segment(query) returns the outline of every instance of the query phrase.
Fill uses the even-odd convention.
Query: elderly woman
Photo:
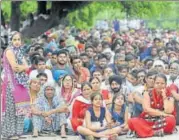
[[[55,94],[55,88],[54,83],[50,83],[48,82],[44,85],[43,90],[43,95],[39,98],[36,100],[35,105],[36,111],[36,115],[33,115],[33,123],[34,129],[33,136],[36,137],[38,136],[38,132],[41,132],[46,130],[49,131],[54,132],[61,129],[61,137],[66,137],[65,126],[67,122],[66,123],[66,118],[65,113],[68,112],[68,109],[66,105],[65,106],[63,100],[60,100]]]
[[[137,136],[142,138],[146,137],[159,136],[163,136],[164,134],[165,133],[170,134],[174,131],[176,123],[175,114],[176,113],[174,109],[174,100],[171,96],[171,92],[166,89],[166,84],[167,80],[165,75],[161,74],[160,74],[155,77],[154,83],[154,87],[152,91],[147,91],[144,93],[143,106],[143,112],[140,116],[140,117],[130,119],[128,122],[129,129],[137,134]]]
[[[40,95],[38,94],[40,90],[40,80],[36,78],[32,79],[31,79],[29,84],[30,100],[31,109],[31,113],[34,114],[36,113],[36,111],[34,107],[34,103],[35,101]],[[30,131],[32,131],[32,125],[31,114],[29,113],[28,117],[27,115],[24,121],[24,132],[26,133]]]

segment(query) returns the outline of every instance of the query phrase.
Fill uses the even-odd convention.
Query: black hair
[[[146,77],[153,76],[153,75],[157,75],[159,73],[155,70],[151,70],[147,72],[149,73],[146,74]]]
[[[50,49],[46,49],[48,50],[45,50],[44,54],[46,57],[48,53],[52,53],[54,52]]]
[[[95,79],[97,79],[99,83],[100,82],[101,82],[98,77],[90,77],[89,81],[90,83]]]
[[[73,77],[71,75],[67,74],[63,76],[62,81],[62,83],[67,76],[71,77],[71,78],[73,82]]]
[[[153,42],[154,41],[155,42],[158,41],[162,41],[158,38],[154,38]]]
[[[161,73],[160,73],[156,75],[154,80],[155,82],[158,77],[164,79],[165,81],[165,83],[167,83],[167,79],[165,75]]]
[[[34,54],[30,56],[30,62],[31,64],[35,64],[35,59],[39,58],[40,56],[41,55],[37,52],[34,52],[36,53],[32,53]]]
[[[126,98],[124,94],[116,94],[113,96],[111,110],[112,114],[113,114],[115,106],[115,101],[117,97],[122,96],[123,96],[124,100],[124,105],[126,101]],[[123,107],[121,111],[124,112],[125,112],[125,109]],[[114,118],[112,119],[115,121],[116,121]]]
[[[138,69],[137,71],[137,75],[142,72],[144,72],[146,76],[146,72],[145,69]]]
[[[126,54],[125,61],[129,61],[137,59],[136,58],[134,55],[130,54],[128,54],[127,56]]]
[[[115,53],[120,53],[122,50],[125,51],[125,48],[123,47],[120,48],[115,51]]]
[[[96,93],[92,93],[90,97],[91,103],[93,101],[95,97],[99,95],[101,97],[102,101],[103,99],[102,95],[98,92],[94,92]]]
[[[65,54],[67,57],[68,54],[66,50],[62,49],[63,50],[59,50],[57,53],[57,57],[58,56],[61,54]]]
[[[38,77],[43,77],[48,78],[47,74],[45,73],[40,73],[35,77],[40,78]]]
[[[59,40],[59,43],[65,42],[65,40],[66,39],[62,38]]]
[[[108,68],[110,68],[111,69],[113,73],[115,73],[114,68],[110,65],[108,65],[104,67],[102,71],[103,75],[104,73],[104,71]]]
[[[74,60],[78,59],[82,60],[81,59],[79,55],[73,55],[71,58],[71,64],[73,64]]]
[[[56,51],[52,51],[52,55],[57,55],[58,52]]]
[[[175,49],[173,48],[166,48],[166,50],[165,48],[166,52],[171,51],[175,51]]]
[[[89,58],[88,54],[84,52],[85,53],[82,53],[81,52],[80,57],[85,56],[87,56]]]
[[[129,74],[136,79],[137,79],[137,69],[136,71],[134,70],[129,73]]]
[[[125,54],[115,54],[114,56],[114,60],[119,60],[117,59],[124,58],[125,60]]]
[[[40,49],[44,51],[44,50],[39,44],[36,48],[36,45],[34,51],[36,51],[40,50]]]
[[[102,44],[102,48],[107,47],[105,46],[110,47],[110,44],[106,41],[102,41],[101,46]]]
[[[127,64],[119,64],[121,65],[117,65],[117,68],[119,72],[123,70],[123,69],[127,69],[128,72],[129,70],[129,68]]]
[[[103,59],[103,58],[107,60],[107,56],[104,54],[102,53],[98,55],[98,60]]]
[[[96,68],[93,72],[92,70],[92,77],[95,72],[101,72],[99,73],[103,74],[103,72],[100,68]]]
[[[38,63],[43,61],[44,63],[45,61],[46,60],[42,57],[36,57],[38,58],[34,60],[35,64],[38,65]]]
[[[85,85],[86,87],[86,85],[90,87],[92,90],[92,87],[90,83],[89,82],[85,82],[84,83],[83,82],[81,86],[81,90],[82,92]]]
[[[85,51],[89,48],[90,48],[94,50],[94,47],[92,45],[88,45],[90,46],[85,47]]]
[[[30,56],[31,58],[35,56],[40,56],[40,53],[38,52],[33,52]]]
[[[166,54],[166,49],[164,48],[159,48],[157,52],[159,53],[160,51],[164,51]]]
[[[152,61],[153,64],[154,60],[152,58],[148,58],[144,60],[144,65],[145,65],[150,61]]]

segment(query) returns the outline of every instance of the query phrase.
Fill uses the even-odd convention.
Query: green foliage
[[[3,12],[5,19],[5,21],[9,21],[11,13],[11,2],[9,1],[2,1],[1,4],[1,8]]]
[[[21,3],[20,8],[21,12],[21,16],[22,20],[26,19],[27,15],[32,12],[32,13],[36,12],[37,8],[37,3],[35,0],[33,1],[25,1]],[[1,8],[2,10],[6,21],[9,21],[11,16],[11,1],[2,1],[1,4]]]
[[[153,20],[148,23],[149,27],[156,28],[158,27],[158,23],[154,20],[169,19],[179,19],[179,3],[177,2],[151,1],[118,1],[114,0],[112,1],[94,1],[87,5],[69,13],[67,17],[68,21],[69,19],[70,26],[75,26],[80,29],[89,29],[93,26],[95,25],[95,21],[105,19],[109,19],[107,20],[111,21],[116,18],[121,19],[129,18],[130,19],[141,18],[139,19]],[[20,6],[21,12],[21,20],[22,20],[26,19],[28,14],[31,13],[35,13],[37,9],[37,1],[33,0],[29,1],[23,1]],[[11,1],[2,1],[1,4],[1,8],[3,12],[6,21],[9,21],[11,14]],[[166,22],[159,24],[164,28],[178,28],[178,24],[179,23],[166,21]],[[47,9],[51,8],[51,3],[49,0],[47,3]]]
[[[69,13],[67,17],[69,21],[71,26],[73,26],[73,25],[80,29],[89,29],[93,26],[94,26],[96,20],[105,19],[114,19],[115,17],[120,18],[124,17],[124,15],[125,14],[121,13],[121,7],[122,7],[120,3],[116,1],[112,2],[92,2],[88,5],[84,7],[79,9],[74,12]]]
[[[20,7],[21,11],[21,16],[24,20],[28,15],[30,13],[34,13],[37,9],[37,2],[35,1],[23,1],[25,2],[21,3]]]
[[[176,22],[172,21],[173,22],[169,21],[166,21],[162,22],[162,27],[165,29],[175,29],[177,26]]]

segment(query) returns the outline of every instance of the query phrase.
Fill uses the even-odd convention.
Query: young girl
[[[102,96],[104,101],[105,101],[105,102],[107,106],[110,102],[111,104],[112,98],[112,96],[108,90],[106,89],[101,88],[101,83],[99,79],[97,78],[99,77],[91,77],[93,78],[89,78],[91,79],[89,80],[91,84],[93,92],[97,92],[101,93]]]
[[[110,111],[112,116],[112,118],[114,122],[114,126],[117,125],[115,126],[120,126],[122,128],[122,132],[120,133],[124,133],[123,134],[127,132],[128,130],[128,124],[127,126],[128,118],[128,108],[126,104],[125,95],[123,94],[118,94],[114,96],[112,102],[112,106]]]
[[[111,123],[111,115],[109,111],[106,108],[102,107],[102,95],[99,93],[94,93],[91,95],[91,99],[92,107],[89,107],[87,111],[86,110],[85,123],[85,127],[81,126],[77,129],[79,133],[86,136],[86,139],[94,139],[94,137],[100,138],[103,137],[112,137],[119,133],[121,130],[121,128],[119,127],[112,128]]]

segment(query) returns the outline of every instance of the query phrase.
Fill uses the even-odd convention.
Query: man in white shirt
[[[167,85],[170,86],[173,82],[178,88],[179,90],[179,75],[178,77],[179,73],[179,61],[174,61],[174,62],[170,64],[169,69],[169,75],[167,77]]]
[[[48,82],[54,82],[53,75],[52,77],[52,72],[48,69],[46,69],[45,60],[43,57],[38,57],[40,58],[36,59],[35,64],[37,65],[37,69],[31,71],[30,75],[29,76],[30,79],[36,78],[36,76],[40,73],[46,73],[48,78]]]

